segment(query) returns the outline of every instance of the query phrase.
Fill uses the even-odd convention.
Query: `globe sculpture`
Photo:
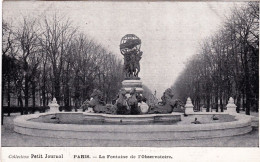
[[[120,51],[121,53],[124,57],[124,70],[125,78],[128,79],[140,79],[138,76],[138,75],[140,71],[140,63],[139,63],[141,59],[142,53],[140,50],[141,44],[141,39],[139,39],[136,35],[132,34],[128,34],[123,37],[122,38],[120,44]]]
[[[132,34],[128,34],[124,36],[123,36],[120,42],[120,50],[121,54],[124,56],[124,65],[123,69],[125,77],[124,81],[122,83],[122,87],[126,92],[128,97],[130,96],[130,92],[132,88],[135,88],[136,93],[140,94],[139,95],[143,93],[142,83],[138,75],[140,71],[140,61],[142,57],[142,51],[140,50],[141,46],[141,39],[136,36],[137,35]]]

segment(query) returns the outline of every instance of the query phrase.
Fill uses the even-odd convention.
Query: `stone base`
[[[123,87],[126,91],[128,95],[129,94],[132,88],[136,88],[136,92],[141,94],[143,93],[142,82],[141,80],[124,80],[122,83],[122,89]]]
[[[194,113],[193,107],[191,108],[185,108],[185,114],[190,114]]]
[[[237,113],[236,108],[231,107],[233,108],[227,108],[226,112],[229,113]]]
[[[131,76],[133,77],[127,77],[123,80],[140,80],[140,78],[138,77]]]
[[[50,107],[49,111],[50,113],[59,112],[59,106],[48,106]]]

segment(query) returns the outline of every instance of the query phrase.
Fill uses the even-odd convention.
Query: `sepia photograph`
[[[61,147],[118,147],[123,149],[127,147],[171,148],[176,147],[192,147],[259,148],[259,2],[213,2],[127,1],[3,1],[2,6],[1,104],[1,146],[11,149],[15,147]],[[72,154],[71,159],[126,159],[135,157],[137,161],[162,159],[173,160],[174,156],[168,154],[138,155],[125,156],[121,155],[104,155],[91,156],[79,154]],[[35,154],[31,152],[27,155],[5,154],[9,159],[28,159],[32,160],[53,158],[62,159],[66,155],[60,154]]]

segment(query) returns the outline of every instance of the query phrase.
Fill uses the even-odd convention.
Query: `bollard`
[[[188,97],[186,102],[185,109],[185,114],[194,113],[193,107],[194,109],[194,107],[190,98],[191,97]]]
[[[50,112],[59,112],[59,105],[58,105],[55,97],[54,96],[53,101],[52,100],[48,106],[50,107],[49,113]]]
[[[226,107],[227,107],[227,108],[226,112],[231,113],[236,113],[236,107],[237,107],[234,103],[234,99],[231,97],[230,96],[228,103]]]

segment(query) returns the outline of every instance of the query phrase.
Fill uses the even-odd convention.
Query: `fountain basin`
[[[124,124],[124,125],[129,124],[150,124],[154,123],[167,124],[174,123],[180,121],[181,121],[181,113],[165,114],[158,114],[136,115],[113,115],[107,114],[85,113],[70,113],[67,112],[63,113],[51,113],[43,115],[42,115],[37,118],[30,119],[30,121],[34,121],[43,123],[70,124],[89,124],[87,125],[94,124]],[[57,120],[50,120],[51,118],[55,118]]]
[[[248,133],[252,130],[251,123],[251,117],[246,115],[222,113],[210,113],[218,115],[226,114],[234,116],[235,120],[228,122],[197,124],[189,124],[179,125],[175,123],[161,124],[153,124],[154,120],[177,121],[172,118],[178,119],[181,114],[180,113],[172,114],[162,114],[140,115],[115,115],[101,114],[79,113],[73,113],[50,113],[26,115],[20,116],[14,119],[14,131],[18,133],[35,136],[58,138],[74,138],[79,139],[102,140],[150,140],[154,141],[163,140],[196,139],[197,138],[209,138],[231,136]],[[52,115],[58,117],[65,122],[75,119],[75,117],[79,117],[79,119],[86,119],[107,122],[111,124],[85,124],[87,125],[79,124],[63,124],[45,123],[32,121],[44,115]],[[196,115],[208,115],[208,113],[193,113]],[[121,121],[127,124],[117,124]],[[182,116],[182,121],[186,118]],[[63,116],[62,114],[68,114]],[[139,124],[144,123],[146,124]]]

